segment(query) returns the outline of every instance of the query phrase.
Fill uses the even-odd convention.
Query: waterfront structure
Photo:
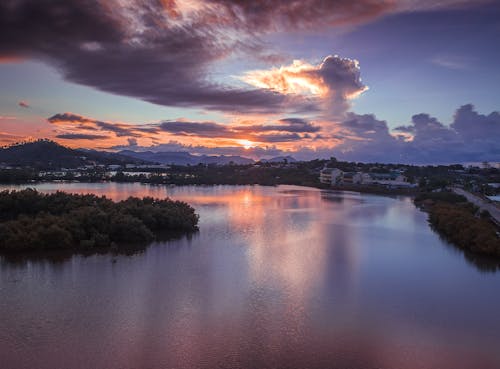
[[[362,183],[367,184],[381,185],[387,187],[393,187],[397,188],[406,187],[412,187],[412,184],[410,184],[405,176],[398,172],[392,172],[388,173],[369,173],[365,178],[367,179]]]
[[[380,173],[348,172],[344,172],[337,168],[324,168],[320,173],[320,182],[324,184],[328,184],[333,186],[338,185],[368,185],[381,186],[389,188],[404,188],[415,187],[415,185],[408,182],[406,177],[399,172],[395,171],[387,173]]]
[[[324,184],[333,185],[337,184],[341,181],[343,173],[340,169],[334,168],[326,168],[326,167],[320,171],[320,182]]]
[[[341,179],[342,184],[362,184],[363,177],[361,172],[343,172],[342,177],[341,175],[342,181]]]

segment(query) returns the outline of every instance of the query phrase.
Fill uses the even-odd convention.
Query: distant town
[[[60,180],[138,182],[179,185],[194,184],[261,184],[266,185],[289,184],[304,185],[323,188],[352,189],[364,192],[372,192],[411,193],[417,191],[436,191],[447,188],[460,188],[492,201],[498,201],[500,193],[500,164],[486,162],[474,165],[430,165],[422,166],[403,164],[342,162],[334,158],[305,161],[298,161],[289,156],[257,161],[248,158],[221,156],[198,156],[183,152],[134,152],[129,150],[117,153],[91,150],[78,150],[67,148],[49,140],[38,140],[13,145],[0,148],[0,182],[11,183]]]

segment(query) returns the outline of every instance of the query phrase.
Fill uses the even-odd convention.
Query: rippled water
[[[61,257],[50,259],[0,259],[0,368],[211,368],[451,368],[500,368],[500,273],[489,272],[488,265],[466,259],[463,254],[445,243],[428,227],[425,214],[414,208],[410,199],[330,192],[292,186],[268,187],[252,186],[182,187],[170,188],[132,184],[38,184],[40,191],[66,190],[73,192],[91,192],[119,199],[132,195],[168,196],[190,202],[201,215],[200,232],[191,237],[152,245],[141,253],[127,256],[107,255]]]

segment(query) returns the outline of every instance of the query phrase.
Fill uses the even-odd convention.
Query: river
[[[0,366],[5,369],[30,368],[44,369],[101,368],[111,369],[202,368],[350,368],[439,369],[500,368],[500,273],[487,263],[469,258],[442,240],[427,224],[427,215],[414,207],[410,198],[335,192],[292,186],[267,187],[259,186],[170,187],[111,183],[49,183],[35,185],[40,191],[91,192],[118,200],[131,196],[171,197],[191,203],[200,215],[200,231],[191,236],[151,245],[142,251],[131,255],[56,255],[49,258],[0,258]]]

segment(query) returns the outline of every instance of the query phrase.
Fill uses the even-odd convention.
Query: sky
[[[188,151],[195,154],[239,155],[256,159],[290,154],[300,160],[335,157],[342,160],[426,164],[487,161],[500,161],[500,46],[500,0],[358,0],[110,0],[1,0],[0,8],[0,144],[7,145],[28,139],[49,138],[67,146],[116,151],[126,149],[141,151]]]

